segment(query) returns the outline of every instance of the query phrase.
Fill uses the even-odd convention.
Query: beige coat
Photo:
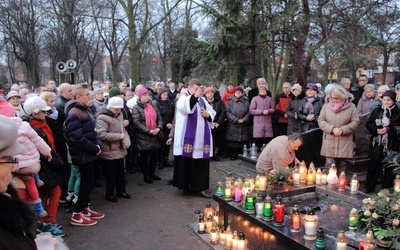
[[[318,119],[318,124],[320,128],[323,132],[323,137],[321,151],[321,155],[326,157],[335,158],[350,158],[354,157],[354,150],[355,144],[353,140],[353,133],[357,128],[359,124],[359,118],[357,110],[354,104],[351,104],[347,109],[334,113],[329,107],[327,103],[325,103],[322,108],[320,115]],[[335,136],[332,132],[333,128],[341,128],[344,133],[340,136]]]
[[[257,171],[261,172],[262,171],[269,171],[273,169],[277,171],[281,172],[285,171],[288,166],[296,159],[295,152],[290,150],[288,136],[282,135],[284,136],[279,136],[275,138],[269,143],[267,145],[261,153],[257,160],[256,167]]]
[[[121,125],[123,122],[122,114],[119,114],[117,118],[112,112],[108,110],[104,107],[101,107],[98,116],[96,120],[96,131],[102,143],[102,151],[100,157],[104,159],[109,160],[121,159],[125,157],[128,151],[122,147],[122,140],[120,137],[121,132],[125,133],[125,137],[129,137],[126,131]]]

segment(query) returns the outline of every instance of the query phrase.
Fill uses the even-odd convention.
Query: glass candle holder
[[[316,239],[315,244],[315,248],[318,250],[324,250],[326,247],[326,241],[325,234],[322,228],[320,227],[318,230]]]
[[[316,238],[317,229],[318,221],[318,216],[316,215],[314,210],[313,207],[309,207],[306,214],[303,218],[305,231],[304,238],[307,240],[315,240]]]
[[[344,171],[342,171],[339,177],[338,191],[345,191],[346,181],[346,176]]]
[[[298,206],[296,205],[294,205],[290,218],[290,227],[292,232],[299,232],[301,228],[302,224],[301,221],[301,217]]]
[[[263,211],[263,220],[268,221],[272,221],[273,219],[273,213],[272,200],[269,194],[268,193],[265,199]]]
[[[356,194],[358,193],[359,183],[358,178],[356,174],[353,174],[350,184],[350,194]]]
[[[336,239],[336,249],[339,250],[346,250],[347,248],[347,239],[345,235],[344,231],[340,231],[338,234],[337,238]]]
[[[284,226],[284,219],[285,207],[283,203],[282,202],[282,197],[279,195],[277,195],[276,202],[275,202],[273,207],[274,219],[274,225],[279,227]]]
[[[394,192],[400,192],[400,175],[396,175],[396,177],[394,181]]]

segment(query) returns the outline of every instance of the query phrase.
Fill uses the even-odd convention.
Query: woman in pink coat
[[[254,116],[253,133],[253,140],[260,152],[262,145],[268,143],[272,140],[273,136],[272,119],[272,115],[274,112],[274,103],[271,97],[267,96],[267,86],[265,85],[258,86],[259,92],[258,96],[254,97],[251,102],[250,109],[250,113]]]

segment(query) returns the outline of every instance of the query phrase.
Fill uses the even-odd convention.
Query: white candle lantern
[[[330,188],[334,188],[338,182],[337,172],[337,168],[336,168],[335,164],[332,164],[331,168],[329,170],[329,174],[327,176],[326,180],[328,184],[328,185]]]
[[[246,243],[245,234],[242,232],[240,232],[238,236],[237,247],[238,250],[247,250]]]
[[[394,181],[394,192],[400,192],[400,175],[396,175],[396,179]]]
[[[336,249],[339,250],[346,250],[347,248],[347,239],[345,235],[344,231],[340,231],[338,234],[336,241]]]
[[[326,178],[327,180],[327,175],[324,169],[323,171],[322,169],[321,174],[321,185],[326,185],[327,183]]]
[[[261,173],[259,177],[259,191],[264,192],[266,191],[267,185],[267,175],[266,177],[265,173]]]
[[[352,177],[350,184],[350,194],[356,194],[358,193],[359,183],[358,178],[356,174],[355,173]]]
[[[233,235],[231,229],[232,228],[228,225],[226,232],[225,248],[226,249],[231,249],[232,247],[232,243]]]
[[[221,245],[225,245],[226,239],[226,234],[224,230],[221,230],[220,233],[219,238],[219,242]]]
[[[211,237],[210,244],[214,245],[218,244],[218,233],[215,227],[212,227],[210,234],[210,239]]]
[[[256,217],[258,218],[262,218],[263,216],[264,202],[262,197],[260,196],[258,196],[256,200]]]
[[[313,208],[311,207],[310,206],[307,210],[307,214],[303,217],[305,231],[304,238],[307,240],[315,240],[316,238],[318,221],[318,217],[315,213]]]
[[[318,169],[316,173],[316,177],[315,182],[316,180],[316,185],[322,185],[321,178],[322,174],[321,169]]]
[[[298,186],[300,183],[300,176],[299,169],[296,167],[293,171],[293,177],[292,175],[293,180],[293,184],[296,186]]]

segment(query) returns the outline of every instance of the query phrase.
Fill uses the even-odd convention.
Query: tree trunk
[[[383,60],[382,77],[382,84],[385,84],[386,86],[386,82],[387,70],[388,64],[390,52],[389,53],[386,45],[384,45],[383,48]]]
[[[251,12],[252,14],[250,20],[251,33],[250,36],[250,57],[251,59],[249,72],[250,78],[250,86],[255,86],[256,82],[256,77],[257,72],[256,67],[256,31],[257,17],[257,13],[256,9],[257,7],[256,0],[252,0],[251,3]]]

